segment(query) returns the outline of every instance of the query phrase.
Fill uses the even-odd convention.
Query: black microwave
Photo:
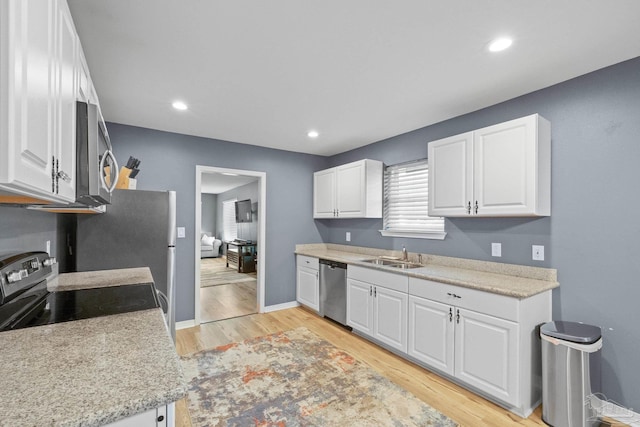
[[[100,206],[111,202],[111,194],[116,185],[118,176],[118,165],[112,151],[112,147],[106,127],[97,105],[85,102],[77,101],[76,108],[76,203],[91,207]]]

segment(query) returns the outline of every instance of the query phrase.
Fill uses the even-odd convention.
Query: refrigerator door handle
[[[158,300],[162,309],[164,313],[168,313],[169,307],[169,301],[167,297],[164,293],[159,290],[156,289]]]

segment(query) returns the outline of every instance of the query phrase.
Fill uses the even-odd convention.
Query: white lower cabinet
[[[296,265],[296,298],[298,302],[314,310],[319,311],[320,298],[319,293],[319,260],[316,258],[298,255]]]
[[[537,333],[537,326],[551,320],[551,290],[524,299],[520,299],[416,278],[409,278],[409,322],[408,355],[426,366],[450,376],[462,385],[466,385],[503,405],[520,416],[527,417],[541,401],[541,372],[540,345]]]
[[[168,405],[163,406],[125,418],[113,423],[107,424],[107,427],[174,427],[175,424],[174,409],[175,402]]]
[[[408,277],[359,267],[349,266],[347,272],[347,324],[360,333],[365,334],[390,347],[405,353],[407,349],[407,343]]]
[[[413,296],[409,296],[409,325],[408,354],[424,363],[450,375],[454,374],[454,343],[453,310],[451,306],[426,299]]]

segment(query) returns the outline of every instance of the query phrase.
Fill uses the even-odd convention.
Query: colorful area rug
[[[192,426],[258,426],[262,427],[321,426],[456,426],[456,423],[344,352],[304,328],[298,328],[293,330],[221,346],[182,357],[182,365],[189,384],[188,403]]]

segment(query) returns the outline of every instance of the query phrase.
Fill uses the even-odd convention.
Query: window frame
[[[404,168],[424,168],[426,172],[426,177],[425,188],[418,196],[418,198],[425,198],[428,205],[428,183],[429,175],[427,158],[418,160],[391,165],[385,167],[383,175],[384,182],[383,207],[383,229],[379,231],[383,237],[397,237],[444,240],[446,234],[444,217],[428,217],[428,211],[425,212],[426,219],[432,224],[424,224],[424,226],[437,226],[441,224],[441,230],[410,229],[410,227],[402,228],[388,228],[388,216],[390,209],[389,203],[391,198],[390,194],[391,178],[389,174]]]

